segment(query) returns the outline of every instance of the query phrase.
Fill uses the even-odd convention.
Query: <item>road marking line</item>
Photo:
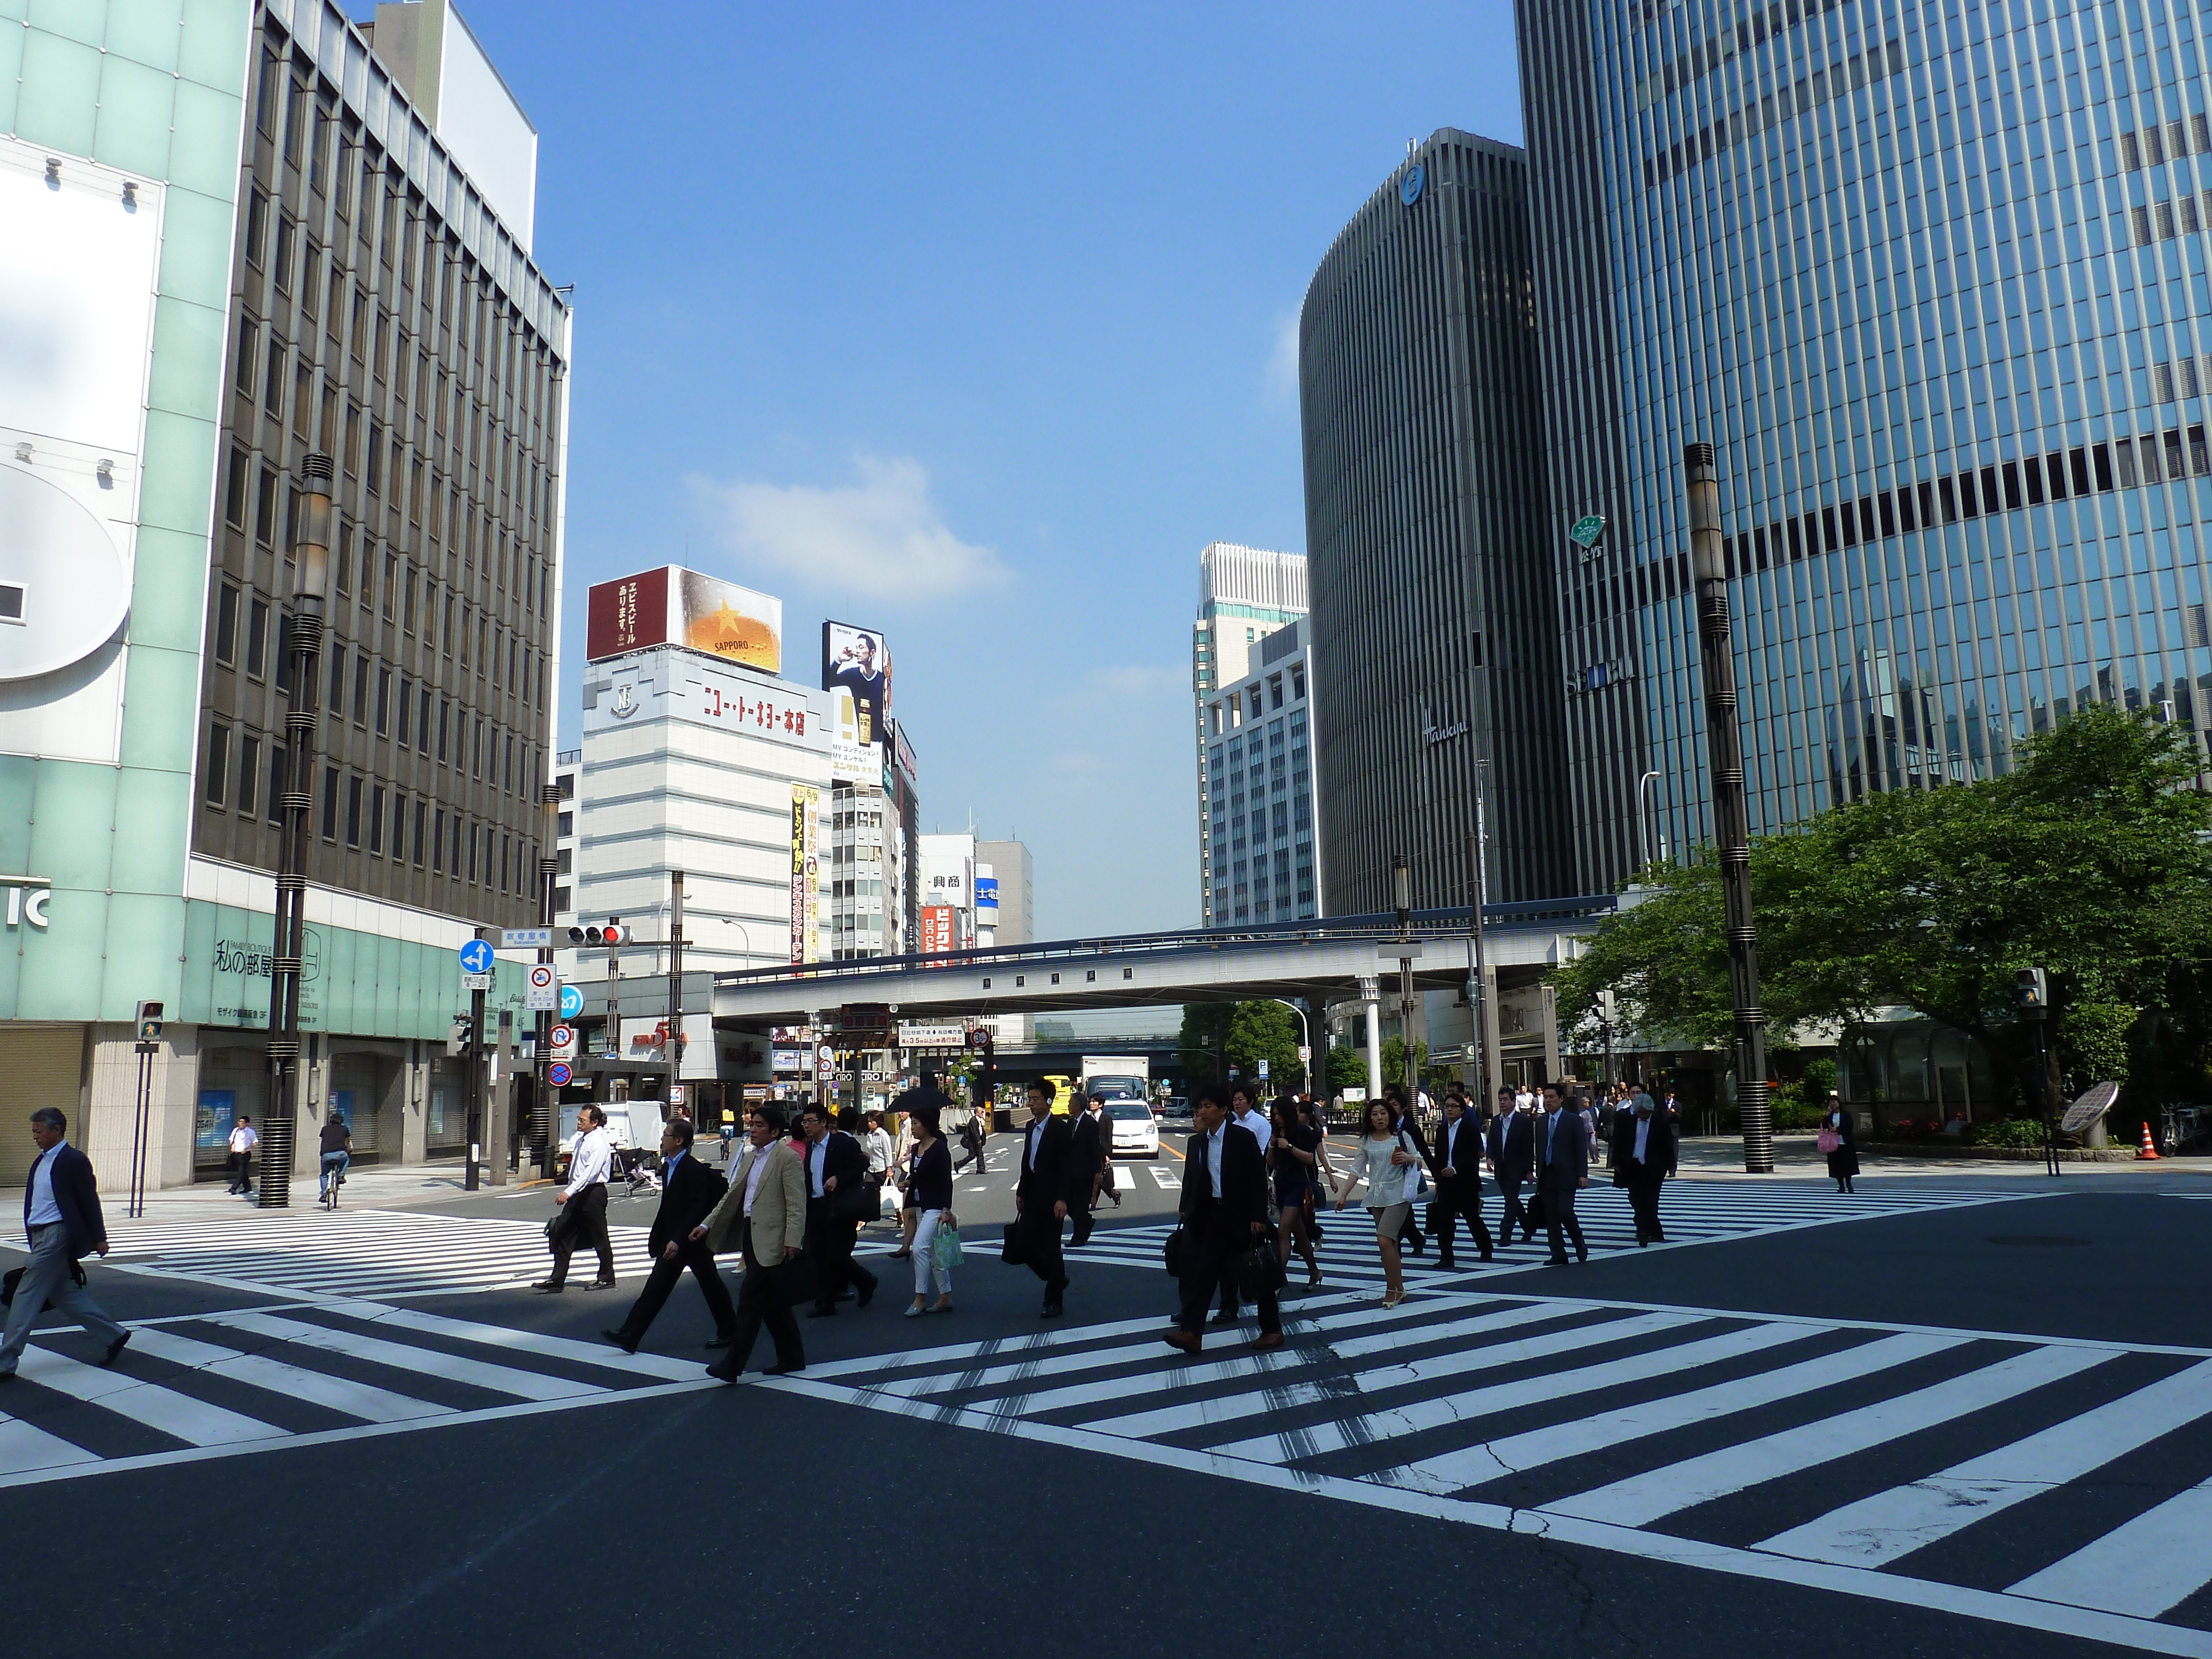
[[[644,1353],[628,1355],[611,1345],[550,1335],[365,1302],[328,1304],[330,1310],[388,1328],[436,1335],[561,1359],[624,1373],[674,1381],[697,1376],[705,1362]]]
[[[460,1382],[523,1399],[545,1401],[606,1393],[599,1385],[573,1382],[386,1340],[362,1333],[252,1312],[210,1314],[209,1322]]]
[[[1878,1568],[1954,1534],[2002,1510],[2080,1478],[2212,1411],[2212,1364],[2200,1364],[2118,1400],[1915,1482],[1874,1494],[1759,1542],[1755,1547],[1783,1555]],[[2132,1566],[2118,1576],[2132,1579]]]
[[[2156,1618],[2191,1595],[2212,1578],[2212,1480],[2186,1489],[2052,1565],[2008,1588],[2008,1595],[2145,1618]]]
[[[1920,1336],[1901,1336],[1868,1343],[1711,1387],[1607,1411],[1462,1449],[1374,1474],[1370,1479],[1434,1493],[1449,1493],[1550,1464],[1743,1411],[1748,1392],[1771,1401],[1882,1371],[1957,1346],[1947,1340]]]
[[[1160,1189],[1167,1191],[1180,1191],[1182,1184],[1179,1176],[1158,1165],[1149,1166],[1150,1174],[1156,1184]]]
[[[31,1471],[58,1470],[71,1466],[100,1462],[98,1455],[21,1420],[0,1415],[0,1477]]]
[[[185,1365],[202,1373],[221,1376],[289,1398],[302,1400],[368,1422],[396,1422],[446,1414],[454,1409],[369,1384],[287,1364],[258,1354],[242,1352],[166,1331],[141,1328],[134,1332],[131,1351]]]
[[[1802,1332],[1757,1325],[1589,1365],[1526,1377],[1250,1439],[1222,1449],[1229,1454],[1267,1462],[1293,1462],[1443,1426],[1557,1392],[1580,1392],[1656,1377],[1737,1358],[1802,1338]],[[1587,1327],[1560,1334],[1561,1340],[1536,1337],[1480,1352],[1518,1355],[1455,1367],[1460,1374],[1498,1369],[1519,1359],[1543,1359],[1609,1339],[1595,1334],[1643,1323],[1623,1320],[1613,1327]],[[1409,1365],[1359,1376],[1360,1392],[1372,1394],[1370,1382],[1414,1369]],[[1671,1328],[1664,1324],[1621,1331],[1624,1336]]]
[[[2079,1349],[2037,1347],[1926,1388],[1613,1482],[1544,1505],[1544,1511],[1634,1528],[1775,1479],[1837,1461],[2055,1382],[2109,1360],[2106,1355]]]
[[[287,1435],[285,1430],[117,1370],[83,1364],[49,1350],[29,1346],[21,1352],[18,1370],[23,1378],[95,1405],[196,1447],[210,1447]]]

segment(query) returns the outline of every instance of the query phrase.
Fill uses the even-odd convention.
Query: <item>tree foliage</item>
[[[2023,746],[2012,772],[1974,783],[1886,793],[1834,808],[1753,847],[1751,870],[1764,1011],[1778,1045],[1801,1023],[1863,1018],[1882,1006],[1904,1005],[1979,1040],[2043,1103],[2016,999],[2015,971],[2039,965],[2050,975],[2060,1062],[2083,1082],[2111,1057],[2140,1010],[2163,1010],[2201,1059],[2212,1029],[2212,854],[2191,739],[2185,729],[2108,705],[2093,705]],[[1718,863],[1709,856],[1688,866],[1647,871],[1651,896],[1602,924],[1588,952],[1554,975],[1562,1018],[1579,1016],[1605,988],[1617,991],[1623,1020],[1646,1036],[1683,1046],[1725,1047],[1732,1030]]]
[[[1334,1097],[1347,1088],[1371,1089],[1366,1054],[1364,1049],[1345,1047],[1333,1047],[1328,1052],[1328,1093]]]
[[[1184,1005],[1177,1048],[1186,1074],[1193,1084],[1227,1082],[1230,1067],[1243,1079],[1256,1079],[1260,1060],[1268,1060],[1270,1085],[1295,1087],[1304,1074],[1297,1056],[1301,1032],[1297,1012],[1279,1002],[1266,1000],[1243,1002]]]

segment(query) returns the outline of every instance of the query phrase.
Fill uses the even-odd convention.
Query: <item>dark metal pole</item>
[[[1711,443],[1693,442],[1685,448],[1692,571],[1696,591],[1715,842],[1721,860],[1729,951],[1740,1120],[1747,1172],[1770,1173],[1774,1170],[1771,1117],[1767,1092],[1763,1012],[1760,1006],[1755,931],[1750,884],[1747,805],[1731,639],[1731,622],[1719,518],[1715,453]]]
[[[556,1012],[541,1009],[537,1015],[534,1072],[530,1128],[532,1155],[539,1179],[551,1176],[557,1120],[548,1073],[552,1060],[550,1037]],[[555,891],[557,872],[559,787],[550,780],[540,785],[541,836],[538,867],[540,925],[550,930],[556,920]],[[544,966],[553,963],[556,955],[550,945],[538,951],[538,962]]]
[[[681,1084],[680,1075],[682,1016],[681,1012],[681,987],[684,916],[684,872],[679,869],[671,871],[671,933],[669,945],[668,1017],[665,1052],[668,1066],[668,1090],[663,1103],[672,1111]]]
[[[467,1111],[467,1158],[465,1175],[465,1190],[474,1191],[480,1189],[482,1142],[483,1137],[486,1081],[486,1048],[484,1032],[487,993],[481,988],[471,992],[471,1030]]]
[[[1401,1035],[1406,1082],[1407,1109],[1418,1123],[1419,1082],[1414,1050],[1413,1029],[1414,995],[1412,963],[1415,949],[1410,943],[1411,890],[1409,859],[1402,853],[1393,856],[1394,893],[1398,926],[1397,951],[1401,975]]]
[[[263,1164],[258,1206],[288,1208],[298,1112],[300,983],[304,946],[303,898],[319,705],[318,677],[328,590],[333,465],[330,456],[315,452],[304,458],[301,471],[303,491],[295,556],[295,606],[290,635],[290,691],[286,718],[286,749],[281,799],[283,813],[272,943],[270,1056],[270,1090],[260,1138]]]

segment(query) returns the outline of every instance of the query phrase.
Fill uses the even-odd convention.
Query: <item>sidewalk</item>
[[[347,1209],[391,1209],[453,1199],[464,1194],[465,1167],[457,1163],[382,1169],[373,1166],[349,1170],[342,1193],[341,1203]],[[102,1212],[112,1232],[122,1232],[136,1225],[166,1225],[258,1212],[258,1198],[229,1194],[220,1183],[202,1182],[146,1193],[144,1218],[136,1223],[130,1218],[127,1192],[101,1192]],[[319,1206],[317,1176],[295,1176],[289,1188],[289,1208],[295,1212],[315,1211]],[[504,1187],[492,1187],[487,1174],[478,1196],[542,1193],[544,1183],[526,1186],[513,1179]],[[22,1188],[0,1189],[0,1217],[18,1218],[22,1212]]]
[[[1994,1179],[2028,1176],[2048,1178],[2040,1160],[2015,1161],[1885,1153],[1880,1143],[1859,1143],[1860,1177],[1962,1176]],[[1743,1175],[1742,1143],[1737,1136],[1684,1136],[1680,1142],[1678,1175],[1684,1176],[1725,1176]],[[2064,1176],[2154,1174],[2212,1175],[2212,1158],[2173,1158],[2150,1161],[2064,1164]],[[1814,1134],[1776,1134],[1774,1179],[1828,1179],[1825,1157],[1816,1150]]]

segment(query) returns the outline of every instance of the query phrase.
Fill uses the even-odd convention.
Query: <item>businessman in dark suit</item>
[[[1664,1180],[1676,1171],[1677,1144],[1675,1128],[1649,1093],[1638,1087],[1625,1109],[1615,1114],[1611,1146],[1614,1184],[1627,1188],[1639,1248],[1665,1240],[1657,1207]]]
[[[1589,1254],[1574,1209],[1577,1193],[1589,1185],[1590,1127],[1582,1112],[1571,1109],[1557,1085],[1546,1085],[1545,1115],[1535,1126],[1538,1190],[1542,1200],[1550,1252],[1546,1266],[1569,1266],[1565,1241],[1571,1237],[1579,1261],[1587,1262]]]
[[[1106,1161],[1102,1147],[1103,1097],[1095,1093],[1081,1103],[1070,1130],[1070,1201],[1075,1223],[1068,1243],[1071,1249],[1083,1246],[1092,1231],[1092,1206],[1097,1188],[1099,1174]]]
[[[1052,1114],[1053,1085],[1039,1079],[1026,1086],[1030,1121],[1022,1128],[1022,1147],[1016,1197],[1022,1257],[1044,1283],[1043,1318],[1061,1317],[1066,1279],[1060,1230],[1072,1206],[1071,1194],[1077,1175],[1071,1152],[1072,1139],[1067,1121]],[[1079,1176],[1087,1193],[1091,1171],[1083,1170]]]
[[[877,1276],[852,1259],[859,1226],[867,1214],[866,1157],[853,1135],[832,1127],[826,1107],[810,1104],[802,1110],[799,1126],[806,1141],[805,1168],[807,1184],[806,1249],[815,1263],[817,1299],[809,1317],[834,1316],[836,1302],[848,1285],[858,1285],[857,1307],[866,1309],[878,1287]]]
[[[1509,1086],[1498,1091],[1498,1111],[1491,1120],[1486,1136],[1488,1155],[1497,1180],[1502,1204],[1500,1234],[1503,1242],[1510,1245],[1517,1220],[1524,1242],[1534,1237],[1534,1223],[1521,1198],[1521,1187],[1530,1176],[1534,1157],[1533,1126],[1528,1116],[1516,1109],[1516,1091]]]
[[[715,1339],[708,1346],[726,1346],[735,1322],[734,1307],[707,1245],[690,1237],[719,1202],[727,1186],[723,1177],[693,1154],[695,1128],[690,1119],[672,1119],[664,1128],[660,1148],[664,1162],[661,1200],[649,1233],[648,1251],[652,1265],[646,1285],[621,1326],[601,1332],[608,1340],[634,1354],[687,1267],[696,1279],[715,1324]]]
[[[1267,1170],[1256,1135],[1229,1118],[1228,1101],[1218,1085],[1209,1085],[1200,1090],[1193,1115],[1197,1131],[1188,1141],[1180,1210],[1185,1251],[1177,1325],[1164,1340],[1188,1354],[1201,1352],[1206,1318],[1218,1285],[1235,1274],[1237,1258],[1266,1237],[1267,1206]],[[1261,1334],[1252,1346],[1261,1350],[1281,1347],[1283,1341],[1279,1301],[1271,1284],[1257,1292]]]
[[[1480,1164],[1484,1152],[1480,1133],[1462,1097],[1455,1093],[1447,1096],[1431,1163],[1437,1182],[1434,1232],[1439,1242],[1439,1267],[1454,1267],[1457,1217],[1464,1216],[1484,1262],[1493,1260],[1493,1241],[1482,1215]]]
[[[50,1301],[57,1313],[78,1322],[91,1334],[106,1340],[100,1364],[112,1364],[130,1340],[130,1331],[111,1317],[76,1281],[76,1265],[86,1255],[106,1255],[110,1248],[92,1167],[85,1154],[65,1142],[66,1118],[58,1109],[43,1108],[31,1115],[32,1136],[40,1153],[26,1182],[22,1216],[29,1253],[0,1335],[0,1382],[13,1378],[33,1326]]]

